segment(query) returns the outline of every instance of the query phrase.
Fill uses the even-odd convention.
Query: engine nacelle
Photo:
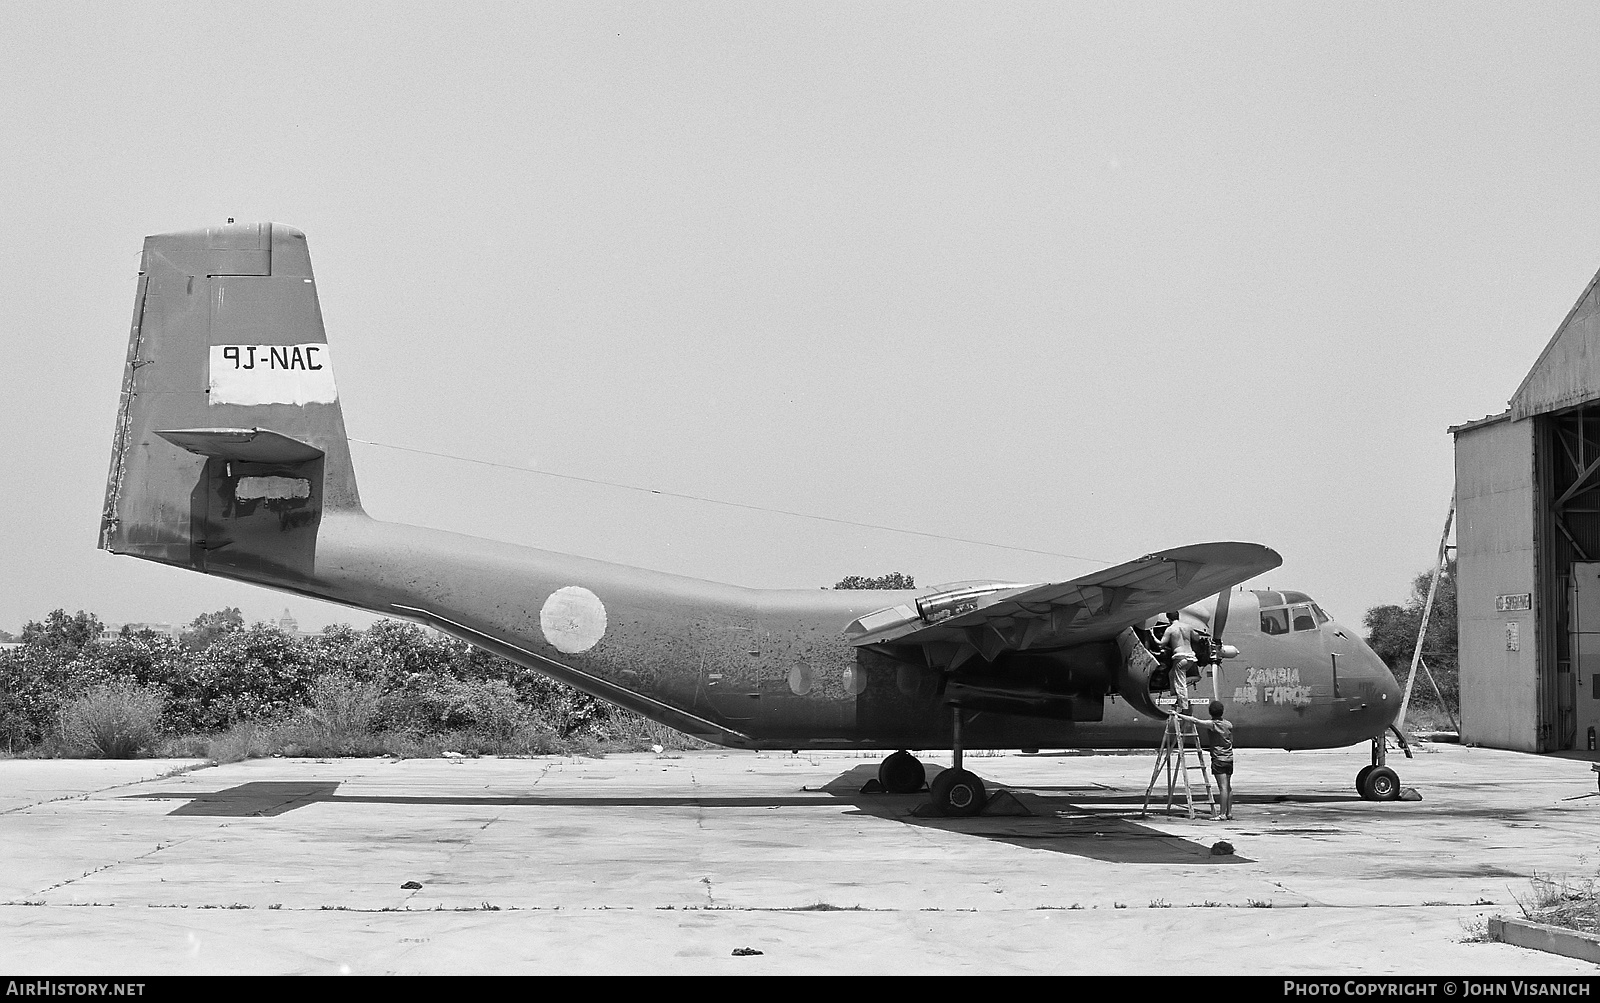
[[[1145,646],[1131,627],[1117,636],[1120,657],[1114,679],[1116,691],[1121,698],[1136,710],[1158,720],[1165,720],[1169,713],[1156,704],[1151,689],[1152,681],[1156,674],[1166,671],[1159,661]]]

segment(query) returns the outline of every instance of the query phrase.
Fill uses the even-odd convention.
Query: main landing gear
[[[1372,763],[1359,771],[1356,778],[1356,789],[1364,800],[1379,801],[1398,800],[1400,795],[1400,787],[1397,773],[1386,765],[1386,736],[1380,735],[1372,740]],[[1402,735],[1396,729],[1396,734],[1407,757],[1412,755]]]
[[[966,770],[957,767],[940,772],[929,787],[930,804],[942,815],[955,817],[969,817],[978,815],[987,803],[988,795],[981,779]]]
[[[988,803],[988,794],[980,778],[962,768],[962,712],[960,707],[953,707],[952,768],[941,771],[928,787],[930,806],[937,814],[953,817],[969,817],[978,815]],[[925,766],[905,749],[886,757],[878,769],[878,780],[887,793],[914,793],[922,790],[926,779]]]
[[[962,768],[962,708],[956,704],[952,709],[952,767],[941,772],[929,787],[930,806],[940,814],[955,817],[969,817],[978,815],[987,804],[988,796],[982,781],[977,776]]]
[[[921,761],[906,751],[900,750],[887,757],[880,765],[878,772],[879,782],[886,792],[897,794],[915,793],[921,791],[926,783],[926,770]]]

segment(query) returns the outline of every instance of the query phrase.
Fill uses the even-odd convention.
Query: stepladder
[[[1146,791],[1141,815],[1147,815],[1152,794],[1164,776],[1166,784],[1166,811],[1170,816],[1175,802],[1180,799],[1189,819],[1195,818],[1197,807],[1203,807],[1209,816],[1216,816],[1217,808],[1199,739],[1198,726],[1173,714],[1167,719],[1151,779]],[[1200,776],[1197,784],[1192,777],[1196,772]]]

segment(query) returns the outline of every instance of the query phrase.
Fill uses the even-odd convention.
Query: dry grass
[[[217,734],[169,736],[152,749],[154,755],[178,758],[205,758],[221,764],[271,756],[317,758],[392,756],[399,758],[566,755],[599,758],[608,753],[648,751],[658,746],[665,750],[709,748],[709,744],[633,715],[627,715],[600,734],[580,733],[565,736],[538,715],[529,715],[507,734],[498,729],[459,729],[433,733],[372,729],[362,695],[351,692],[354,686],[332,693],[319,693],[316,705],[280,722],[243,722]]]
[[[1420,705],[1415,702],[1407,710],[1406,730],[1410,733],[1444,732],[1449,733],[1456,732],[1457,728],[1450,718],[1436,703],[1431,705]]]
[[[1539,874],[1535,872],[1530,879],[1530,892],[1525,895],[1512,895],[1525,920],[1532,922],[1590,933],[1600,933],[1600,899],[1597,895],[1596,882],[1591,878],[1576,883],[1564,875]]]
[[[59,730],[62,741],[68,753],[95,758],[128,759],[153,746],[160,732],[163,692],[125,681],[95,686],[62,708],[60,713]]]
[[[122,682],[95,687],[64,706],[51,733],[22,754],[41,758],[97,756],[125,758],[137,755],[207,759],[220,764],[273,756],[321,758],[391,756],[403,758],[564,755],[597,758],[609,753],[711,748],[709,744],[634,714],[615,709],[597,718],[573,720],[561,701],[538,707],[519,703],[509,685],[452,684],[439,691],[385,695],[376,684],[336,671],[318,676],[310,685],[306,704],[269,719],[244,720],[214,733],[161,734],[163,691]],[[423,713],[443,708],[461,710],[450,701],[471,703],[472,714]],[[452,717],[464,723],[453,726],[444,723]]]

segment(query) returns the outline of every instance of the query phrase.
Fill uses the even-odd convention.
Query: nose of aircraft
[[[1374,680],[1374,687],[1368,703],[1368,711],[1372,716],[1376,731],[1381,731],[1394,722],[1400,708],[1401,688],[1395,677],[1383,660],[1364,643],[1360,643],[1361,656]]]

